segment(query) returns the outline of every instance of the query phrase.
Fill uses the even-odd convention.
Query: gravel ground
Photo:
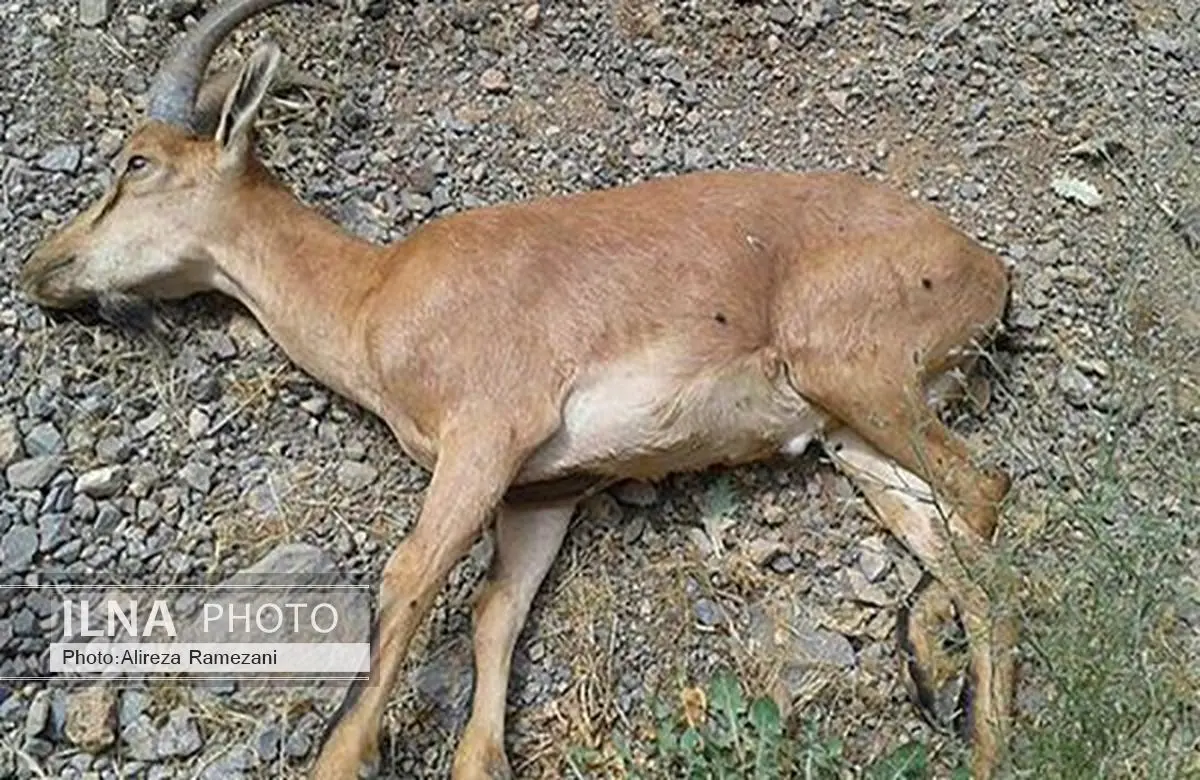
[[[688,170],[739,167],[855,169],[938,205],[1015,267],[1013,329],[993,371],[1000,380],[983,416],[965,414],[955,425],[1019,479],[1009,534],[1034,594],[1048,604],[1084,534],[1061,511],[1117,484],[1104,534],[1118,540],[1134,534],[1142,511],[1189,531],[1180,542],[1196,548],[1200,314],[1200,4],[1193,0],[1083,3],[913,0],[504,2],[342,2],[336,8],[284,8],[237,34],[228,58],[268,32],[301,67],[334,86],[276,100],[263,125],[262,153],[305,199],[371,240],[397,240],[422,221],[477,205],[621,184]],[[0,92],[0,446],[0,583],[32,582],[50,568],[155,581],[220,581],[287,543],[309,543],[333,555],[346,575],[369,582],[415,514],[427,477],[399,455],[383,427],[297,372],[236,305],[210,296],[156,309],[153,328],[137,334],[82,315],[52,316],[22,299],[9,283],[40,236],[100,192],[108,160],[138,115],[153,64],[198,8],[193,0],[0,0],[6,71]],[[922,739],[947,763],[961,748],[919,721],[899,685],[890,637],[898,604],[920,575],[912,559],[875,528],[847,483],[817,459],[627,487],[589,502],[537,603],[515,665],[509,745],[520,776],[563,777],[572,746],[604,747],[613,733],[644,726],[649,696],[676,697],[680,684],[726,664],[844,742],[847,761],[861,767],[905,739]],[[60,689],[0,689],[0,776],[123,777],[229,778],[291,774],[310,756],[321,719],[299,701],[267,706],[231,691],[123,691],[117,699],[78,700]],[[413,656],[411,690],[389,712],[390,760],[399,777],[444,777],[470,686],[467,603],[489,554],[485,541],[456,572]],[[49,604],[0,602],[0,677],[35,665]],[[1172,623],[1200,664],[1200,555]],[[1022,693],[1022,719],[1034,729],[1051,689],[1036,646]],[[109,707],[117,709],[116,736],[102,722]],[[83,730],[99,712],[98,737]]]

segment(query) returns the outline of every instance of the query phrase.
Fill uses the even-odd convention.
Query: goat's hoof
[[[943,732],[956,732],[966,738],[970,728],[968,716],[971,702],[970,667],[965,635],[948,594],[938,582],[927,575],[916,588],[910,600],[911,607],[901,609],[898,619],[898,642],[902,663],[902,675],[906,689],[923,717],[932,727]]]
[[[452,776],[453,780],[514,780],[515,777],[506,759],[502,759],[468,765],[456,765]]]
[[[455,760],[452,775],[452,780],[511,780],[515,777],[502,747],[489,747],[479,752],[472,751],[469,747],[466,751],[461,749]]]
[[[309,780],[372,780],[380,776],[381,762],[379,750],[374,744],[365,745],[339,736],[335,730],[330,740],[326,742],[319,754],[309,774]]]

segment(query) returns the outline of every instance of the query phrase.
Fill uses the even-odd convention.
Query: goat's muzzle
[[[87,297],[79,294],[69,280],[69,272],[76,263],[76,257],[72,254],[56,251],[52,243],[48,242],[38,247],[30,257],[20,274],[20,286],[25,295],[39,305],[51,308],[71,308],[84,302]]]

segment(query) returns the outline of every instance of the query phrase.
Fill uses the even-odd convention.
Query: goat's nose
[[[40,249],[33,252],[21,271],[19,282],[21,288],[25,295],[37,302],[43,304],[49,303],[44,290],[45,282],[56,272],[72,264],[74,260],[73,255],[52,255],[43,253]]]

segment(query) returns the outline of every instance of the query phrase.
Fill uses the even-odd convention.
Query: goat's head
[[[233,78],[219,77],[201,87],[203,73],[216,47],[239,23],[262,10],[289,0],[233,0],[213,9],[188,34],[156,76],[149,92],[147,119],[132,133],[115,161],[115,174],[103,197],[38,246],[21,272],[21,285],[28,297],[47,307],[70,308],[88,300],[112,294],[130,294],[159,298],[181,297],[210,287],[214,270],[206,249],[215,233],[231,228],[228,219],[236,190],[259,170],[253,159],[253,123],[281,59],[277,48],[269,43],[258,48]]]

